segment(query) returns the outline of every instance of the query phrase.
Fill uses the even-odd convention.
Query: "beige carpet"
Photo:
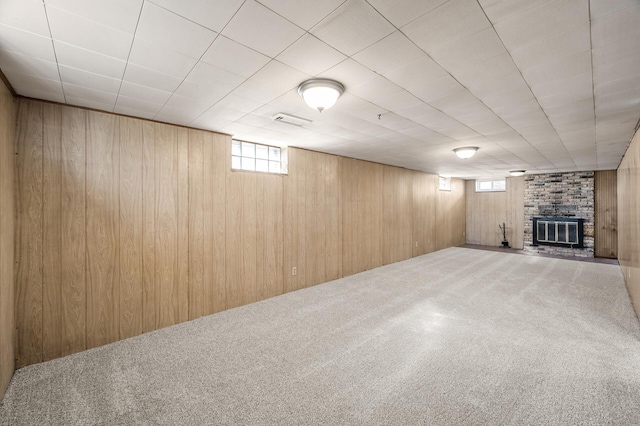
[[[451,248],[321,285],[17,371],[0,408],[0,425],[123,425],[127,424],[330,425],[534,425],[640,424],[640,330],[617,266],[457,248]]]

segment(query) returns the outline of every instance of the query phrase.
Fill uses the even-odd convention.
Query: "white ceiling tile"
[[[223,31],[223,35],[270,57],[274,57],[281,52],[304,34],[303,30],[260,4],[253,0],[247,0]]]
[[[427,13],[443,4],[449,0],[396,0],[392,1],[384,0],[368,0],[370,4],[382,14],[395,26],[399,28]]]
[[[53,100],[58,101],[59,98],[63,98],[61,102],[64,102],[64,97],[62,89],[62,83],[58,80],[50,80],[24,74],[19,72],[7,71],[2,71],[11,83],[13,88],[19,95],[38,98],[48,100]],[[35,96],[42,94],[44,97]]]
[[[511,51],[511,55],[518,66],[523,69],[534,67],[541,63],[548,63],[563,57],[571,56],[591,49],[590,28],[588,24],[584,24],[570,31],[559,36],[555,35],[541,38],[532,43],[520,48]]]
[[[148,42],[185,55],[195,59],[199,59],[209,47],[216,37],[217,33],[201,26],[152,3],[147,2],[144,6],[136,32],[136,39],[139,38]]]
[[[497,23],[517,13],[521,13],[539,5],[547,2],[550,0],[511,0],[507,1],[501,0],[479,0],[479,2],[485,12],[493,24]]]
[[[423,101],[418,98],[414,95],[406,91],[401,89],[401,90],[383,97],[376,99],[375,103],[380,106],[387,110],[396,112],[394,111],[403,110],[418,105],[424,105]]]
[[[151,2],[216,32],[220,32],[238,10],[242,4],[244,0],[229,0],[221,1],[199,0],[148,0]]]
[[[88,92],[88,97],[84,97],[66,96],[66,103],[70,105],[83,107],[100,110],[108,112],[112,112],[114,108],[114,104],[107,102],[107,103],[99,101],[99,98],[94,97]]]
[[[400,31],[396,31],[383,39],[368,47],[353,56],[354,59],[365,66],[378,73],[383,74],[395,68],[407,65],[425,57],[425,53],[412,42]]]
[[[203,56],[201,61],[241,76],[248,77],[252,75],[269,62],[270,58],[254,50],[244,46],[228,38],[221,35],[216,39],[212,45]]]
[[[104,105],[111,105],[111,109],[114,105],[117,98],[117,94],[90,89],[82,86],[63,82],[63,88],[66,98],[76,98],[96,101]]]
[[[402,27],[402,31],[419,46],[426,51],[430,52],[439,48],[477,33],[491,25],[476,0],[451,0],[407,25]]]
[[[387,78],[400,86],[410,90],[424,85],[426,82],[448,75],[445,70],[428,56],[425,56],[417,60],[382,73]]]
[[[176,109],[180,109],[194,113],[202,114],[214,104],[203,98],[190,98],[175,94],[173,94],[165,104],[165,106],[171,108]]]
[[[354,87],[365,84],[378,77],[376,73],[351,59],[347,59],[339,64],[324,72],[319,76],[325,78],[334,79],[342,83],[345,87],[345,91],[349,91]]]
[[[421,86],[412,89],[410,92],[420,99],[426,102],[452,95],[464,89],[451,75],[448,74],[428,82]]]
[[[155,89],[141,85],[125,81],[123,81],[119,91],[119,98],[123,96],[133,99],[143,100],[146,102],[162,105],[169,99],[172,93]]]
[[[350,92],[357,96],[370,102],[375,103],[389,96],[400,93],[404,90],[394,83],[380,76],[377,76],[366,83],[352,88]]]
[[[395,28],[364,0],[352,0],[345,3],[333,13],[327,17],[311,30],[312,34],[343,53],[350,56],[371,45],[393,32]]]
[[[590,6],[591,20],[595,21],[599,19],[621,11],[627,8],[632,7],[637,7],[638,5],[637,0],[619,0],[615,1],[605,0],[590,0]]]
[[[229,93],[218,91],[210,86],[205,86],[186,80],[180,84],[180,86],[173,92],[177,95],[189,98],[200,99],[207,102],[212,105],[225,97]]]
[[[50,80],[59,80],[58,68],[56,63],[35,58],[10,51],[0,49],[0,68],[4,71],[11,71],[15,73],[20,73]]]
[[[637,41],[640,30],[638,23],[640,19],[640,5],[628,8],[599,20],[592,23],[592,44],[594,49],[607,45],[624,42],[630,39]],[[607,46],[610,48],[615,50],[614,46]]]
[[[127,66],[126,71],[124,76],[124,80],[133,83],[149,87],[166,92],[173,92],[181,83],[183,79],[157,72],[153,70],[129,63]]]
[[[97,53],[123,60],[127,59],[133,39],[133,35],[97,23],[54,7],[47,7],[47,14],[49,19],[52,37],[57,40]]]
[[[291,90],[295,90],[300,83],[309,78],[309,76],[277,61],[272,61],[246,81],[234,91],[234,94],[244,98],[258,102],[268,102],[277,98],[286,92]]]
[[[246,114],[251,112],[257,109],[262,106],[262,104],[254,101],[249,100],[233,94],[229,94],[215,104],[217,106],[243,112]]]
[[[494,57],[489,60],[478,62],[468,67],[456,69],[453,75],[464,85],[468,87],[489,84],[493,81],[499,81],[503,78],[509,76],[519,73],[518,69],[509,53],[505,53]]]
[[[215,88],[217,92],[229,92],[242,83],[246,79],[243,77],[200,61],[187,77],[187,81],[192,82],[207,87]]]
[[[435,61],[446,70],[453,74],[473,66],[477,63],[486,61],[507,52],[492,26],[477,33],[450,44],[443,48],[433,50],[430,54]]]
[[[144,99],[127,97],[120,94],[117,99],[116,106],[116,113],[118,109],[126,109],[139,111],[144,112],[146,118],[153,118],[163,107],[163,103],[161,104],[150,102]]]
[[[345,60],[347,57],[310,34],[306,34],[275,58],[281,62],[309,75],[314,76],[328,69]]]
[[[100,24],[129,34],[133,34],[136,28],[142,7],[143,0],[110,0],[107,2],[99,0],[46,0],[46,4],[48,9],[52,6]]]
[[[589,22],[589,11],[588,2],[581,0],[555,0],[516,14],[496,24],[495,28],[508,50],[512,51],[531,43],[540,38],[545,38],[559,35],[572,28]]]
[[[341,5],[345,0],[302,1],[298,0],[259,0],[262,4],[300,27],[308,30]]]
[[[136,37],[129,57],[129,62],[147,68],[152,69],[159,72],[181,78],[185,77],[197,63],[196,59],[168,49],[164,47],[146,42],[142,39]]]
[[[187,110],[180,108],[173,108],[166,105],[154,118],[154,120],[169,123],[181,125],[188,125],[196,119],[201,114],[191,110]]]
[[[63,82],[85,87],[96,90],[117,94],[120,88],[121,80],[112,78],[98,74],[96,74],[70,67],[69,67],[60,64],[59,69],[60,76]]]
[[[149,119],[149,120],[154,118],[157,112],[149,112],[132,108],[128,108],[121,106],[117,104],[114,109],[113,112],[117,114],[125,115],[127,116],[140,118]]]
[[[46,37],[50,36],[44,4],[40,1],[34,0],[3,0],[0,4],[0,23],[18,29],[42,36]]]
[[[52,41],[48,36],[44,37],[36,34],[0,24],[0,46],[2,49],[12,51],[44,60],[55,61],[55,55]]]
[[[540,64],[534,67],[522,70],[523,75],[526,81],[533,87],[539,84],[545,84],[551,81],[563,79],[583,74],[591,70],[591,52],[588,51],[567,57],[564,57],[559,60]]]
[[[86,71],[107,76],[113,78],[122,78],[125,71],[126,62],[118,59],[97,53],[61,42],[54,41],[56,56],[59,64]]]

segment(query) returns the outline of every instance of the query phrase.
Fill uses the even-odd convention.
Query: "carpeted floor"
[[[268,300],[17,371],[0,408],[0,425],[100,425],[141,424],[198,425],[204,424],[255,425],[325,424],[330,425],[534,425],[640,424],[640,326],[633,312],[618,266],[459,248],[451,248]]]

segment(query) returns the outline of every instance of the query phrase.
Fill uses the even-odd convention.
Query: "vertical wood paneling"
[[[155,124],[156,137],[155,141],[156,205],[155,217],[156,223],[156,231],[155,250],[156,256],[155,285],[157,293],[156,300],[156,313],[158,321],[158,328],[169,326],[178,323],[178,293],[177,270],[177,127],[161,124]]]
[[[264,180],[264,193],[263,220],[261,223],[262,233],[264,240],[263,250],[264,266],[264,274],[263,287],[259,293],[259,299],[264,299],[284,293],[283,258],[284,251],[283,246],[283,179],[281,176],[265,175]]]
[[[19,350],[19,363],[23,365],[77,351],[319,283],[459,243],[464,227],[464,189],[458,181],[449,195],[436,194],[437,176],[321,153],[289,148],[289,176],[230,170],[230,136],[206,132],[23,99],[18,120],[18,209],[17,248],[19,256],[16,270]],[[291,276],[292,265],[298,268],[297,276]],[[2,329],[0,339],[7,339]]]
[[[226,298],[227,308],[233,308],[241,305],[243,296],[243,268],[244,262],[243,255],[242,226],[244,201],[242,172],[236,172],[228,171],[226,174],[226,229],[225,233],[226,239],[226,256],[225,260],[226,280]],[[228,152],[230,152],[230,147],[228,147]]]
[[[524,241],[524,176],[518,177],[510,177],[506,179],[507,209],[507,237],[512,248],[523,249]]]
[[[177,322],[183,322],[189,319],[189,249],[189,190],[188,186],[189,182],[188,175],[189,159],[188,142],[189,132],[186,128],[179,127],[177,130],[177,272],[176,276],[177,284]]]
[[[417,256],[429,253],[434,251],[436,242],[435,231],[436,203],[435,199],[438,183],[438,176],[417,172],[413,172],[413,238],[414,244],[413,251],[413,255]]]
[[[240,196],[241,209],[242,213],[240,231],[240,241],[242,256],[240,288],[240,305],[254,302],[257,298],[256,291],[256,266],[257,214],[256,208],[257,194],[257,177],[255,173],[238,173],[237,176],[241,182],[242,188]]]
[[[339,158],[328,154],[289,148],[289,175],[284,177],[285,199],[284,214],[289,228],[295,230],[292,236],[285,232],[286,244],[285,266],[284,270],[286,291],[291,291],[325,282],[340,277],[342,244],[341,225],[340,166]],[[297,267],[297,276],[291,276],[291,267]],[[307,252],[314,255],[307,256]]]
[[[383,260],[385,264],[392,263],[407,259],[412,256],[415,245],[413,241],[413,172],[408,170],[389,166],[385,166],[383,170],[383,197],[384,224],[383,231]]]
[[[62,203],[63,207],[60,212],[61,230],[60,252],[62,291],[61,297],[62,335],[62,356],[86,349],[86,231],[85,215],[86,209],[86,111],[78,108],[62,107],[61,167]]]
[[[506,181],[506,192],[475,192],[475,180],[465,181],[466,206],[466,242],[470,244],[476,244],[494,246],[501,246],[502,240],[502,235],[499,225],[505,223],[507,230],[507,239],[512,248],[523,249],[524,231],[524,177],[508,177]]]
[[[342,162],[340,157],[332,156],[326,156],[325,169],[323,175],[325,182],[325,197],[324,204],[326,207],[324,218],[326,221],[325,235],[326,255],[326,280],[333,280],[342,277],[342,214],[343,210],[342,205],[342,196],[341,192],[342,186],[340,179],[342,171]]]
[[[231,138],[226,135],[214,134],[207,132],[205,141],[211,148],[210,152],[211,160],[209,164],[212,164],[210,179],[206,182],[210,187],[212,199],[211,211],[209,211],[212,236],[210,240],[210,254],[206,257],[212,259],[213,264],[212,281],[206,288],[211,288],[209,313],[214,313],[227,309],[226,282],[226,237],[227,199],[226,175],[231,171],[231,157],[230,152]]]
[[[15,325],[14,284],[15,232],[16,228],[15,217],[15,156],[14,145],[16,138],[15,132],[16,126],[16,105],[11,94],[4,84],[0,82],[0,401],[3,396],[12,376],[14,369],[14,335]]]
[[[43,292],[43,323],[42,327],[43,339],[43,360],[48,360],[62,356],[62,319],[60,307],[62,303],[61,258],[61,223],[60,218],[62,207],[61,162],[61,148],[62,124],[61,109],[52,104],[43,104],[44,127],[43,132],[43,254],[42,262]]]
[[[155,124],[144,120],[143,125],[143,178],[142,201],[143,223],[143,277],[142,281],[143,293],[142,305],[143,333],[155,330],[158,326],[156,310],[157,301],[156,280],[156,255],[155,250],[156,228],[156,186],[155,181],[156,177],[155,158]]]
[[[301,150],[289,148],[288,153],[289,168],[288,175],[284,177],[283,207],[284,221],[287,225],[289,231],[284,233],[283,240],[284,247],[283,288],[283,292],[289,292],[297,289],[297,276],[293,276],[291,272],[292,268],[298,264],[297,233],[291,230],[297,230],[298,222],[297,206],[298,204],[298,188],[297,169],[295,166],[299,163],[298,158],[298,154],[303,152]]]
[[[637,243],[640,239],[640,197],[638,189],[640,185],[640,132],[636,132],[625,154],[617,171],[617,190],[618,228],[619,232],[618,243],[618,259],[620,263],[630,297],[637,315],[640,317],[640,244]]]
[[[609,171],[596,171],[594,175],[594,200],[595,204],[594,249],[596,257],[617,258],[617,246],[618,242],[617,227],[617,173],[614,169]]]
[[[142,121],[123,117],[119,117],[120,139],[120,186],[119,190],[120,218],[119,252],[120,256],[120,300],[120,338],[125,338],[141,334],[143,330],[143,318],[142,314],[143,298],[143,140]]]
[[[189,249],[189,319],[196,319],[206,314],[205,305],[204,269],[205,265],[204,249],[205,245],[204,204],[205,193],[204,178],[204,152],[203,148],[204,132],[195,130],[189,130]]]
[[[342,163],[343,212],[343,275],[349,275],[383,265],[383,165],[345,158]]]
[[[90,111],[87,114],[87,205],[86,209],[87,261],[87,344],[89,348],[119,340],[119,249],[118,243],[119,227],[119,134],[116,116]]]
[[[42,214],[43,204],[43,103],[20,100],[19,107],[17,134],[17,207],[18,229],[16,235],[17,259],[16,288],[17,349],[17,367],[35,363],[42,361],[42,320],[42,305],[43,301],[42,274],[43,238],[42,232],[43,220]]]
[[[438,200],[436,212],[436,247],[438,250],[449,247],[461,245],[465,243],[466,224],[465,217],[466,212],[465,191],[465,184],[463,180],[459,179],[451,179],[451,191],[438,191]]]

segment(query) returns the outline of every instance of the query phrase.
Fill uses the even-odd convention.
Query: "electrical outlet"
[[[416,249],[418,246],[418,242],[416,242],[415,245]]]
[[[291,270],[292,276],[296,276],[297,274],[297,267],[292,267],[292,272]]]

